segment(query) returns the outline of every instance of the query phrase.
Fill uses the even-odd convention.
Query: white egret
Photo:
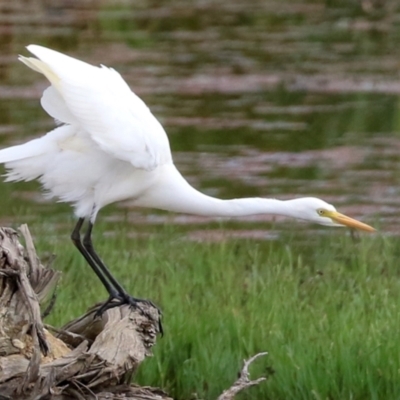
[[[224,200],[208,196],[193,188],[183,177],[174,165],[167,136],[162,126],[139,97],[133,93],[120,75],[115,70],[104,66],[97,67],[35,44],[26,48],[38,58],[20,56],[19,60],[35,71],[43,74],[52,83],[43,93],[41,104],[45,111],[58,122],[58,127],[41,137],[19,145],[0,150],[0,163],[5,163],[8,172],[6,181],[27,181],[38,179],[49,196],[72,204],[78,221],[71,236],[73,242],[102,282],[109,293],[108,307],[125,302],[140,308],[141,299],[131,297],[112,275],[93,248],[91,234],[99,210],[108,204],[127,199],[133,199],[134,205],[205,216],[234,217],[262,214],[274,214],[297,218],[328,226],[346,226],[367,231],[375,231],[372,227],[337,212],[333,206],[319,199],[310,197],[283,201],[263,198],[247,198]],[[89,224],[82,242],[80,231],[86,219]]]

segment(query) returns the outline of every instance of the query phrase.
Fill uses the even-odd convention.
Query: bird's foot
[[[104,312],[112,308],[127,304],[133,308],[138,310],[141,314],[154,321],[154,316],[149,313],[146,309],[148,307],[155,308],[158,312],[159,316],[157,320],[159,331],[163,336],[163,329],[161,321],[162,312],[159,307],[155,305],[152,301],[145,299],[136,298],[129,295],[125,293],[112,293],[109,297],[105,303],[95,312],[94,318],[101,317]]]

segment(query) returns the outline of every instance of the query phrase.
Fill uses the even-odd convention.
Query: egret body
[[[338,213],[334,207],[320,199],[309,197],[282,201],[274,199],[250,198],[223,200],[205,195],[194,188],[187,182],[174,165],[167,135],[161,125],[141,99],[133,93],[120,75],[115,70],[104,66],[96,67],[52,50],[32,44],[27,49],[38,58],[19,56],[20,60],[30,68],[44,75],[52,83],[43,93],[41,104],[45,111],[56,120],[58,126],[46,135],[23,144],[0,150],[0,163],[4,163],[7,169],[7,181],[26,181],[38,179],[45,190],[47,195],[72,204],[78,221],[72,234],[72,240],[104,285],[112,299],[138,306],[142,300],[131,297],[111,274],[93,248],[91,234],[99,209],[111,203],[132,198],[135,206],[207,216],[235,217],[259,214],[275,214],[301,219],[328,226],[346,226],[372,232],[372,227]],[[89,224],[82,241],[79,234],[85,219]]]

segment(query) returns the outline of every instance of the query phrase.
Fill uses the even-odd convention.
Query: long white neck
[[[261,214],[272,214],[285,216],[296,217],[294,204],[297,200],[290,200],[282,201],[274,199],[254,198],[247,198],[224,200],[205,195],[194,188],[184,179],[174,165],[168,165],[164,167],[156,184],[151,187],[148,191],[134,203],[139,206],[156,208],[175,212],[214,217],[234,217],[247,216]]]

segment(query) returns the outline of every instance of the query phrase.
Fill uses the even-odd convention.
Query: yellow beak
[[[339,213],[335,211],[330,211],[326,213],[326,216],[330,218],[336,223],[352,228],[354,228],[365,231],[372,232],[376,231],[373,227],[351,218],[343,214]]]

